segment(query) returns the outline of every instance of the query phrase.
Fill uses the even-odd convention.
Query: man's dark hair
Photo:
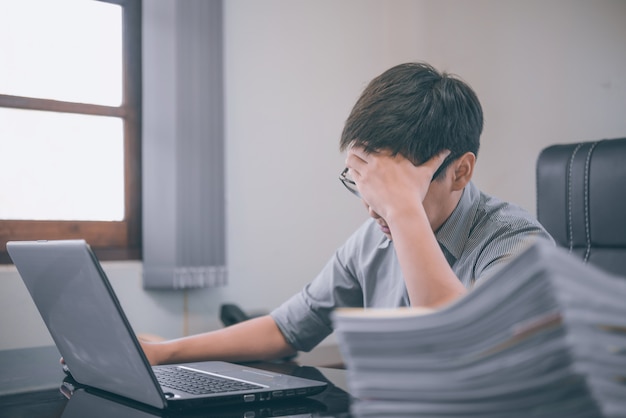
[[[447,149],[452,151],[436,175],[444,170],[448,164],[468,151],[477,155],[483,126],[483,115],[481,105],[474,91],[464,82],[452,75],[445,73],[440,73],[430,65],[423,63],[407,63],[393,67],[371,81],[359,98],[345,124],[340,143],[340,150],[344,150],[353,143],[363,147],[369,152],[385,150],[391,151],[392,155],[400,154],[416,165],[423,163],[441,151]]]

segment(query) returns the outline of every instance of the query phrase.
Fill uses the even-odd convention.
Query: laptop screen
[[[18,242],[8,243],[7,248],[60,352],[76,380],[84,384],[127,397],[160,408],[164,407],[165,401],[136,338],[103,271],[84,240],[26,243]]]

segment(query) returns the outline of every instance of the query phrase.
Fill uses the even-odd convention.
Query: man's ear
[[[453,172],[452,185],[453,190],[459,190],[463,189],[472,178],[474,168],[476,160],[475,154],[471,152],[466,152],[454,162],[453,166],[454,168]]]

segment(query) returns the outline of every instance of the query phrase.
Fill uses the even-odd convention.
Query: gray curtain
[[[143,0],[143,124],[142,141],[143,205],[143,281],[145,288],[180,289],[224,285],[227,280],[226,268],[224,118],[223,105],[222,2],[213,0]]]

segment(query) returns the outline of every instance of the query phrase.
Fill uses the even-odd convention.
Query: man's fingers
[[[451,151],[446,149],[441,151],[422,164],[423,165],[427,166],[432,168],[433,172],[434,172],[442,165],[446,158],[450,155]]]
[[[436,165],[440,166],[449,155],[450,155],[451,151],[446,149],[441,151],[433,157],[438,161],[438,164]]]
[[[347,153],[347,156],[346,160],[350,158],[351,157],[355,158],[360,161],[366,163],[368,162],[368,157],[369,153],[362,147],[357,145],[350,147]]]
[[[345,164],[350,170],[350,174],[353,179],[357,179],[360,175],[360,169],[364,168],[368,163],[367,159],[369,154],[361,147],[355,146],[350,148],[348,152],[346,157]]]

